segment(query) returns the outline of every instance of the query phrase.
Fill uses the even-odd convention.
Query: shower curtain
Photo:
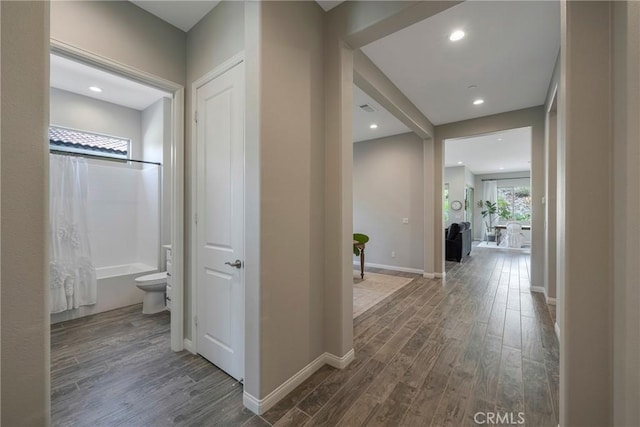
[[[88,165],[86,159],[77,157],[51,154],[50,159],[50,286],[51,314],[96,303],[97,289],[95,269],[92,262],[88,233],[87,193]]]

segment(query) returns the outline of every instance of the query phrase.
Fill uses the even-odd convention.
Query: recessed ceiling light
[[[501,138],[496,139],[499,141],[500,141],[504,140]]]
[[[458,161],[458,162],[456,163],[460,165],[464,163],[462,161]]]
[[[473,105],[480,105],[484,103],[484,100],[479,98],[473,101]]]
[[[103,91],[100,87],[94,86],[90,86],[89,88],[91,91],[99,93]]]
[[[504,167],[501,167],[498,169],[503,170],[504,170]]]
[[[462,39],[465,35],[464,31],[460,30],[456,30],[452,32],[449,37],[449,40],[454,42]]]
[[[374,123],[370,125],[370,129],[377,129],[378,127],[378,125]]]

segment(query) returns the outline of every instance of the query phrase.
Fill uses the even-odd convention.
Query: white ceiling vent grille
[[[372,106],[368,104],[362,104],[364,105],[360,105],[359,108],[366,112],[371,113],[376,111],[376,109]]]

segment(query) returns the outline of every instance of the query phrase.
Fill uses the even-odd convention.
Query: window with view
[[[529,186],[502,186],[498,188],[497,213],[501,220],[506,221],[517,221],[525,224],[529,224],[531,220],[531,195]]]
[[[128,139],[94,133],[92,132],[76,130],[57,126],[49,126],[49,141],[51,150],[85,154],[125,159],[129,159],[130,147],[131,141]]]

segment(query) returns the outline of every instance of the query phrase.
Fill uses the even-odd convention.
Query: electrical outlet
[[[409,222],[409,218],[403,218],[402,221],[403,224],[408,224]]]
[[[392,251],[391,253],[391,257],[394,258],[396,257],[396,255],[395,251]]]

